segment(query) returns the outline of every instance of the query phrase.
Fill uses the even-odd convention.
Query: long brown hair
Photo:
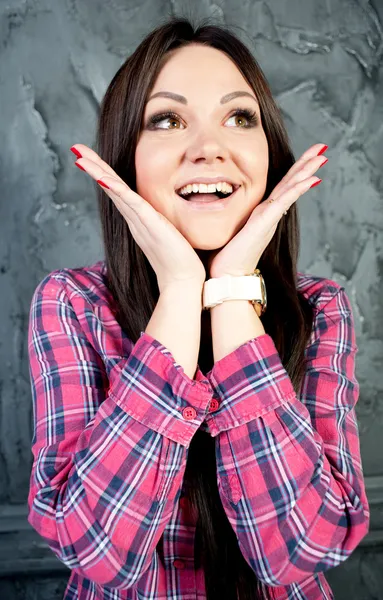
[[[259,102],[263,126],[269,147],[269,166],[265,199],[295,162],[281,115],[262,70],[249,50],[228,28],[203,22],[197,27],[187,18],[170,17],[150,32],[114,75],[102,100],[97,133],[96,151],[132,189],[136,192],[135,150],[143,124],[144,109],[156,79],[171,50],[198,43],[210,46],[227,54],[236,64],[243,76],[252,88]],[[203,565],[208,600],[268,598],[267,586],[259,580],[244,558],[239,548],[237,539],[224,511],[217,488],[216,471],[215,439],[198,429],[189,447],[187,463],[184,479],[190,492],[190,501],[197,510],[198,518],[195,541],[195,566]],[[292,381],[295,391],[299,392],[304,373],[304,352],[312,329],[313,315],[312,307],[297,289],[297,264],[300,234],[296,204],[292,205],[287,215],[282,217],[271,241],[261,257],[258,265],[266,281],[269,306],[262,319],[265,330],[273,339],[282,361]],[[116,317],[124,333],[135,343],[146,328],[157,302],[159,294],[156,275],[145,255],[133,238],[126,222],[110,198],[99,188],[97,192],[107,268],[108,285],[116,302]],[[211,351],[201,343],[198,365],[206,372],[212,365]]]

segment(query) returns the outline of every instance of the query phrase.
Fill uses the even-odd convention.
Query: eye
[[[180,122],[180,118],[175,112],[171,111],[166,111],[168,112],[159,113],[152,115],[149,119],[147,127],[150,129],[166,129],[164,130],[176,129],[176,127],[158,127],[158,124],[167,119],[171,120],[170,123]],[[229,118],[230,119],[234,117],[239,117],[241,122],[244,122],[244,118],[249,124],[241,127],[242,128],[250,128],[258,125],[258,117],[255,111],[251,111],[247,109],[243,109],[237,108],[231,115]]]
[[[244,117],[248,122],[249,124],[244,126],[244,128],[250,128],[256,126],[258,123],[258,119],[257,115],[255,111],[251,111],[247,109],[236,109],[232,115],[228,118],[239,117],[242,122],[244,121]]]
[[[171,119],[172,124],[173,123],[180,120],[179,116],[175,113],[171,111],[169,111],[162,113],[158,113],[151,116],[148,123],[148,128],[151,129],[176,129],[173,127],[166,128],[155,126],[159,123],[167,119]]]

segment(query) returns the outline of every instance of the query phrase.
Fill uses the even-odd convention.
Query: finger
[[[132,224],[142,229],[142,220],[135,209],[130,205],[126,198],[122,199],[122,191],[115,188],[116,180],[106,176],[103,176],[97,183],[101,181],[106,184],[108,188],[101,186],[106,195],[111,199],[120,213],[127,223],[132,232]]]
[[[145,220],[139,214],[142,210],[141,206],[145,201],[139,197],[136,193],[132,191],[122,179],[113,175],[106,174],[103,168],[90,159],[81,158],[74,163],[79,166],[100,185],[99,181],[104,183],[109,187],[102,187],[105,192],[112,200],[123,217],[127,220],[135,221],[137,226]]]
[[[86,158],[82,158],[75,161],[75,165],[79,167],[83,170],[98,183],[100,180],[104,181],[109,186],[108,193],[109,196],[111,191],[112,193],[118,196],[121,196],[121,187],[127,185],[122,180],[113,173],[113,175],[106,171],[96,163],[92,160]],[[108,177],[108,183],[105,179],[105,177]],[[120,187],[116,187],[118,183]],[[108,188],[104,188],[106,192]]]
[[[118,177],[112,169],[104,169],[99,163],[88,158],[82,157],[75,161],[76,166],[80,166],[84,170],[85,170],[87,174],[94,178],[96,181],[104,175],[112,178],[116,181],[122,182],[121,178]]]
[[[322,180],[314,175],[296,183],[284,191],[281,195],[277,196],[274,193],[265,203],[266,205],[265,210],[270,210],[270,215],[278,218],[294,204],[299,197],[305,193],[316,183],[320,183]]]
[[[312,158],[318,156],[320,151],[321,151],[321,155],[327,150],[328,146],[324,144],[314,144],[314,145],[308,148],[301,156],[298,160],[297,162],[302,161],[304,161]]]
[[[323,155],[315,156],[303,162],[297,161],[274,189],[272,195],[273,198],[282,193],[293,183],[301,181],[313,175],[320,167],[326,163],[328,159]]]
[[[108,188],[102,186],[104,191],[115,203],[117,207],[123,215],[133,219],[135,214],[143,225],[147,225],[149,219],[160,218],[162,215],[155,210],[147,201],[134,191],[120,178],[113,175],[105,174],[104,169],[100,167],[90,159],[83,158],[77,160],[75,164],[80,164],[82,168],[88,174],[98,183],[101,182],[107,184]]]
[[[315,144],[307,149],[301,156],[294,164],[288,172],[287,174],[287,178],[290,179],[292,175],[296,173],[300,168],[313,158],[322,157],[323,153],[327,150],[328,146],[323,144]],[[319,161],[319,164],[322,164],[322,161]]]
[[[80,164],[84,171],[90,175],[98,184],[105,183],[108,187],[102,186],[103,190],[112,200],[121,214],[127,222],[130,229],[133,233],[132,225],[140,231],[140,239],[144,236],[149,235],[149,242],[159,229],[158,222],[161,221],[162,226],[171,227],[170,222],[147,201],[140,195],[135,192],[120,178],[112,171],[113,175],[106,174],[103,168],[90,159],[82,158],[77,160],[75,164]],[[138,237],[134,236],[139,245]]]
[[[323,144],[315,144],[308,148],[294,164],[289,171],[289,172],[298,170],[299,168],[310,160],[317,157],[322,157],[325,151],[327,150],[328,146]]]
[[[82,156],[78,158],[83,158],[88,159],[92,161],[105,171],[106,174],[113,176],[123,181],[108,164],[103,160],[100,157],[97,153],[90,148],[83,144],[75,144],[71,149],[77,150]]]
[[[328,159],[324,155],[320,155],[312,158],[303,163],[299,169],[294,173],[284,182],[289,186],[294,182],[298,182],[303,180],[314,174],[320,167],[326,163]]]
[[[168,219],[158,211],[146,200],[143,197],[132,190],[123,182],[116,181],[116,179],[108,176],[103,176],[101,181],[107,184],[110,189],[105,189],[105,193],[112,193],[112,199],[121,213],[132,221],[136,227],[140,227],[141,234],[145,235],[146,231],[152,236],[156,234],[160,229],[162,233],[162,226],[173,228]],[[159,221],[161,221],[161,228],[159,226]]]
[[[148,210],[153,209],[145,200],[132,190],[122,181],[117,180],[115,177],[111,177],[108,175],[103,174],[95,181],[101,185],[101,182],[106,184],[108,188],[101,186],[107,195],[108,194],[122,213],[130,218],[134,217],[139,218],[140,222],[145,224],[145,219],[149,218]],[[94,175],[95,179],[98,175]]]

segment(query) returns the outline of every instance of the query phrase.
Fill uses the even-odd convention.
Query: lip
[[[215,183],[222,181],[229,183],[233,186],[235,192],[240,186],[240,184],[235,183],[232,179],[223,175],[219,175],[214,177],[200,177],[196,176],[183,183],[175,189],[176,193],[185,186],[189,184],[198,183],[204,183],[208,184]]]
[[[179,194],[176,194],[178,198],[182,201],[185,206],[186,210],[209,211],[214,211],[221,210],[227,208],[230,202],[235,196],[241,186],[240,186],[230,195],[225,198],[216,200],[211,202],[196,202],[182,198]]]

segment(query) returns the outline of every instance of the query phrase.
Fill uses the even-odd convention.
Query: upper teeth
[[[198,184],[198,183],[189,184],[180,189],[178,193],[180,194],[193,193],[213,193],[217,191],[227,193],[232,193],[233,189],[232,185],[226,182],[219,182],[216,184],[206,184],[202,183]]]

